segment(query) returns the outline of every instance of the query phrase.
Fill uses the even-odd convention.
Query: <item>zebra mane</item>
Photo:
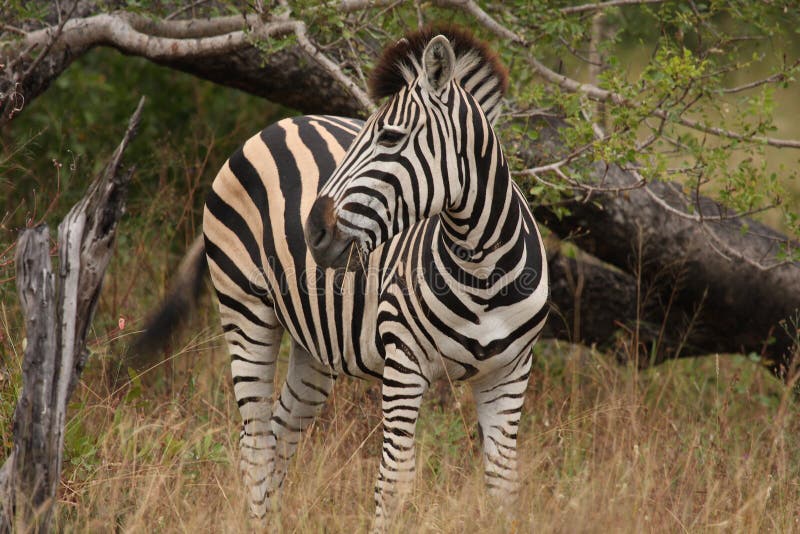
[[[429,41],[437,35],[441,34],[448,38],[455,53],[456,61],[454,76],[456,81],[476,98],[488,117],[493,123],[499,110],[500,101],[508,86],[508,72],[495,52],[491,50],[488,44],[476,38],[469,30],[454,25],[426,26],[428,27],[407,33],[404,38],[385,48],[369,79],[369,90],[371,98],[378,99],[395,94],[414,80],[422,71],[422,54]]]

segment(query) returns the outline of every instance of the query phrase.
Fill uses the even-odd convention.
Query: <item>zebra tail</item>
[[[142,330],[135,338],[125,359],[126,365],[137,371],[142,371],[157,363],[160,357],[164,357],[167,344],[172,336],[179,329],[195,307],[205,285],[204,282],[208,268],[203,236],[201,233],[193,242],[182,260],[172,281],[169,291],[156,309],[149,315]]]

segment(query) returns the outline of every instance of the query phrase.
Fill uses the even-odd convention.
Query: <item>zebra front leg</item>
[[[271,427],[277,441],[277,452],[272,482],[275,492],[279,491],[285,477],[287,465],[294,453],[304,431],[319,413],[324,405],[335,381],[336,376],[332,369],[315,360],[302,346],[293,341],[292,346],[287,377],[273,411]]]
[[[402,498],[410,492],[415,476],[415,428],[423,395],[429,384],[427,379],[423,376],[415,359],[411,359],[402,351],[387,348],[387,355],[383,372],[382,393],[383,428],[383,447],[379,474],[375,489],[375,502],[376,508],[373,532],[383,532],[397,508]]]
[[[517,438],[522,406],[532,363],[532,354],[529,346],[512,367],[503,369],[489,377],[471,384],[476,404],[480,436],[482,441],[485,481],[489,494],[498,499],[501,505],[514,501],[519,493],[519,480],[517,456]]]

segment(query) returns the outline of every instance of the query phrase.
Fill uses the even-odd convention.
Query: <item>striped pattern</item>
[[[531,366],[531,347],[547,319],[547,270],[542,240],[524,197],[511,179],[499,142],[475,94],[494,104],[500,96],[484,94],[479,83],[466,90],[458,81],[458,71],[417,57],[417,75],[365,122],[329,116],[308,116],[283,120],[250,139],[227,162],[214,181],[204,215],[205,246],[231,359],[235,395],[243,418],[240,464],[248,490],[251,513],[261,517],[271,508],[301,434],[321,408],[338,373],[381,380],[384,418],[383,454],[376,489],[376,530],[382,530],[398,499],[413,484],[415,423],[423,394],[432,381],[445,376],[471,382],[478,407],[487,485],[491,494],[506,495],[517,492],[516,441],[523,396]],[[317,265],[305,242],[303,227],[317,199],[332,199],[338,236],[356,243],[356,269],[337,270]],[[292,339],[290,370],[277,401],[272,405],[275,362],[284,329]],[[446,77],[438,89],[426,69],[443,66]]]

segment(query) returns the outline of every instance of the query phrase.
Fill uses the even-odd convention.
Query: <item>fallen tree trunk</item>
[[[596,198],[598,202],[584,202],[579,199],[567,203],[568,215],[560,217],[545,207],[535,207],[536,216],[560,237],[570,239],[584,250],[630,274],[626,289],[637,288],[639,326],[629,323],[627,328],[659,328],[658,345],[647,343],[649,336],[638,340],[654,364],[682,355],[706,353],[755,353],[778,377],[789,378],[798,352],[800,297],[800,263],[790,262],[766,268],[752,259],[776,258],[779,244],[788,242],[786,237],[750,218],[726,218],[727,208],[705,197],[692,199],[697,211],[709,218],[701,221],[680,214],[687,213],[686,197],[668,182],[653,182],[641,187],[614,194],[605,193]],[[535,120],[534,127],[539,131],[538,144],[525,148],[530,159],[546,162],[560,159],[564,147],[559,130],[569,127],[560,119],[542,116]],[[638,178],[615,165],[594,164],[594,183],[608,188],[625,187],[636,183]],[[625,292],[621,281],[605,296],[613,302],[619,291]],[[600,312],[590,305],[584,308],[586,314]],[[592,300],[602,309],[601,297]]]
[[[18,290],[26,323],[26,345],[23,362],[23,385],[13,419],[14,448],[0,470],[0,532],[49,532],[52,511],[61,472],[67,405],[88,357],[85,340],[98,299],[105,271],[110,259],[118,222],[124,208],[126,190],[134,168],[123,172],[120,165],[123,152],[136,133],[144,98],[132,116],[124,137],[103,173],[91,184],[85,197],[75,205],[59,226],[58,266],[56,275],[51,266],[49,229],[43,225],[24,231],[19,239],[16,258]]]
[[[569,258],[557,252],[549,259],[552,311],[544,332],[545,337],[555,338],[598,348],[612,355],[620,363],[630,363],[640,368],[656,365],[670,359],[703,356],[710,353],[710,342],[724,346],[726,335],[705,332],[706,340],[698,333],[704,331],[698,325],[697,313],[676,305],[670,309],[669,295],[657,295],[646,287],[644,292],[634,276],[620,270],[611,268],[594,258],[582,253],[578,259]],[[673,286],[676,293],[680,286]],[[699,305],[694,311],[702,309]]]
[[[685,344],[681,331],[660,328],[664,312],[657,306],[651,305],[641,308],[635,279],[629,274],[604,266],[601,262],[583,257],[579,259],[569,258],[556,251],[549,260],[551,301],[554,305],[544,332],[545,336],[596,347],[612,354],[621,363],[628,363],[637,352],[631,348],[637,343],[649,346],[656,345],[670,348],[675,357],[687,357],[708,354],[703,348],[693,345],[680,347]],[[647,357],[633,363],[641,367],[656,363]]]

